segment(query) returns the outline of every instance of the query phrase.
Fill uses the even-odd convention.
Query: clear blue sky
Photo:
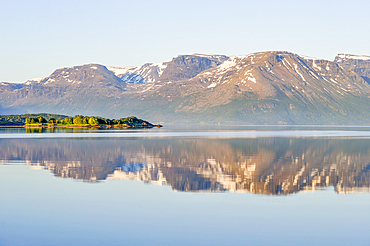
[[[140,65],[147,62],[158,62],[171,60],[173,56],[181,54],[206,53],[231,55],[240,55],[269,50],[285,50],[304,55],[333,60],[337,53],[345,53],[370,55],[370,1],[261,1],[249,0],[207,1],[198,0],[176,1],[148,1],[132,0],[128,1],[110,0],[103,1],[55,0],[51,1],[41,0],[30,1],[26,0],[1,0],[0,17],[0,82],[24,82],[30,78],[47,76],[57,68],[92,63],[121,66],[126,65]]]

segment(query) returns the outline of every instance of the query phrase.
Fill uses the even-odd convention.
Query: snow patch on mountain
[[[321,67],[317,66],[315,62],[315,61],[314,59],[312,64],[315,70],[316,69],[317,69],[321,71]]]
[[[256,83],[256,79],[253,77],[247,77],[248,80],[254,82],[252,83]]]
[[[362,60],[370,60],[370,56],[357,55],[345,54],[338,54],[338,57],[342,59],[347,59]],[[337,61],[340,62],[340,60]]]
[[[30,79],[26,82],[23,84],[28,85],[29,85],[33,83],[39,83],[45,78],[43,77],[37,77]]]
[[[311,71],[309,71],[312,76],[318,80],[320,79],[315,75],[316,74]]]
[[[163,72],[167,67],[168,62],[162,62],[160,63],[147,63],[141,66],[107,66],[107,69],[114,73],[117,76],[121,78],[124,82],[135,83],[148,83],[146,82],[152,83],[156,82],[159,77],[163,74]],[[133,76],[128,76],[131,75]]]
[[[224,62],[216,68],[218,68],[218,71],[223,71],[235,66],[237,64],[236,61],[236,57],[230,57],[232,58],[228,58],[230,59]]]
[[[287,65],[285,63],[283,59],[282,61],[283,65],[288,69],[289,69]]]
[[[164,73],[163,72],[167,67],[167,62],[162,62],[160,63],[154,63],[153,62],[152,67],[157,67],[158,76],[160,76]]]
[[[135,74],[127,74],[121,77],[122,81],[126,82],[127,83],[148,83],[141,75]]]
[[[295,70],[298,75],[304,80],[302,81],[306,81],[302,74],[298,71],[298,65],[297,64],[293,64],[295,65]]]
[[[217,83],[213,83],[211,84],[206,88],[212,88],[217,86]]]
[[[53,78],[49,78],[45,81],[44,85],[54,82],[55,82],[55,79]]]
[[[299,55],[299,57],[304,59],[307,60],[314,60],[312,61],[319,60],[323,60],[321,59],[315,58],[301,55]]]
[[[107,66],[106,68],[111,71],[117,76],[127,73],[130,70],[134,70],[139,67],[131,66]]]
[[[33,78],[27,81],[31,81],[39,83],[39,82],[45,78],[42,77],[35,77],[37,78]]]

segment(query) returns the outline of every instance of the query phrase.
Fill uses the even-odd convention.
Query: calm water
[[[141,130],[115,130],[105,131],[72,129],[66,130],[10,129],[0,128],[0,245],[298,245],[368,245],[370,224],[370,127],[317,126],[305,127],[279,126],[191,127],[177,126],[159,129]]]

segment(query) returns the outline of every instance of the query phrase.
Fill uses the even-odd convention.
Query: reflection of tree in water
[[[25,132],[28,133],[41,133],[46,132],[44,128],[38,127],[27,127],[29,128],[25,128]]]
[[[217,140],[211,139],[99,139],[6,139],[0,140],[0,158],[4,160],[24,160],[33,165],[47,166],[56,176],[92,181],[108,179],[139,180],[155,183],[171,185],[173,189],[181,191],[245,191],[262,194],[287,194],[307,190],[312,190],[318,187],[334,186],[337,192],[351,192],[368,191],[370,184],[370,140],[360,139],[341,139],[337,140],[323,139],[290,139],[282,138]]]

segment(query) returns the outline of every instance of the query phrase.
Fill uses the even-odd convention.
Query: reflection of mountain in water
[[[275,139],[241,139],[225,140],[203,139],[143,139],[139,140],[117,139],[4,139],[0,140],[0,160],[24,160],[30,165],[43,166],[53,172],[56,176],[93,181],[106,179],[139,180],[159,184],[171,185],[174,190],[185,191],[238,191],[265,194],[286,194],[330,186],[334,186],[337,193],[370,192],[370,140],[360,139],[342,139],[338,140],[318,139],[291,139],[277,138]]]
[[[123,164],[121,167],[121,171],[123,171],[127,173],[131,172],[136,173],[142,171],[142,169],[147,165],[143,164]]]

